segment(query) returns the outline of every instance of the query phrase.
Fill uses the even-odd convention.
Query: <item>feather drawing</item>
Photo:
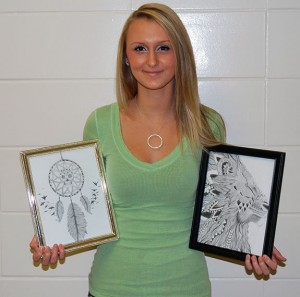
[[[68,223],[67,224],[68,226],[68,230],[70,234],[75,241],[83,240],[85,236],[87,233],[87,223],[83,212],[79,206],[71,200],[69,207],[68,206],[67,219]]]
[[[86,211],[86,212],[91,213],[91,204],[90,200],[86,197],[87,196],[81,195],[80,200],[83,206]]]
[[[56,209],[55,209],[56,211],[55,212],[57,216],[59,222],[61,222],[64,212],[64,206],[61,200],[59,199],[56,204]]]

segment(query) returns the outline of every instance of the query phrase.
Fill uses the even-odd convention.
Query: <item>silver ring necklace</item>
[[[158,149],[162,147],[163,143],[163,138],[158,134],[151,134],[147,139],[147,144],[150,148],[156,150],[154,149]],[[159,140],[159,144],[157,145],[151,145],[151,140],[154,140],[152,139],[157,139]]]

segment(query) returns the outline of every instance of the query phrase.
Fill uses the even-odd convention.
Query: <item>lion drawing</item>
[[[248,231],[250,222],[256,223],[267,216],[269,205],[265,196],[255,182],[252,176],[241,161],[238,155],[222,153],[211,153],[209,159],[209,170],[207,174],[207,181],[205,186],[201,219],[198,238],[200,242],[246,253],[251,253],[251,247],[249,241]]]

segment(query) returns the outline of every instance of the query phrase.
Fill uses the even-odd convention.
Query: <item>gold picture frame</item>
[[[74,251],[79,251],[105,243],[119,238],[112,203],[106,181],[103,161],[100,146],[97,140],[89,140],[28,150],[20,152],[20,158],[34,227],[40,246],[52,246],[56,243],[62,243],[67,254]]]

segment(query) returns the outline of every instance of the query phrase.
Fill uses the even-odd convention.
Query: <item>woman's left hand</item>
[[[266,255],[260,256],[258,256],[260,257],[247,255],[245,261],[246,270],[253,271],[258,275],[261,276],[259,275],[269,276],[272,271],[276,271],[278,263],[279,262],[285,262],[286,258],[274,247],[273,250],[272,259]]]

